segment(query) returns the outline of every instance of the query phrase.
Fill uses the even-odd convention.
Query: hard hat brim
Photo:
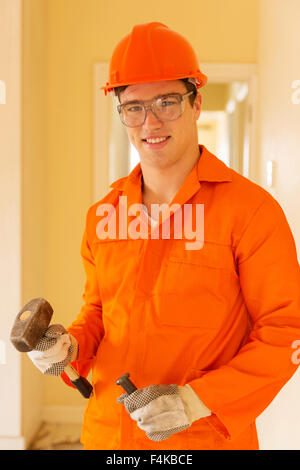
[[[186,78],[195,78],[196,80],[195,86],[198,89],[206,85],[208,79],[206,75],[201,72],[188,76],[187,75],[175,77],[165,78],[160,78],[156,80],[146,78],[142,80],[130,80],[126,82],[112,83],[108,83],[104,86],[100,87],[99,89],[104,91],[106,95],[111,92],[117,87],[134,85],[138,84],[165,81],[169,81],[178,80]]]

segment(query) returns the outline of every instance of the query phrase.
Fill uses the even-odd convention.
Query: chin
[[[167,153],[161,154],[163,153],[159,154],[157,151],[157,154],[147,154],[141,155],[141,162],[143,161],[146,163],[151,164],[151,166],[155,166],[161,168],[168,167],[166,166],[171,166],[174,162],[169,158]]]

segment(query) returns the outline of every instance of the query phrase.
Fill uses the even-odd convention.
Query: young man
[[[81,252],[87,276],[82,310],[68,330],[64,355],[57,339],[51,362],[58,362],[58,353],[72,363],[83,376],[93,369],[93,394],[89,400],[83,423],[82,439],[85,449],[259,449],[255,421],[297,369],[297,364],[292,359],[294,341],[300,338],[300,273],[294,240],[282,209],[269,193],[229,168],[203,146],[198,144],[197,123],[201,110],[201,96],[197,90],[207,82],[199,69],[194,51],[184,38],[159,22],[136,26],[116,47],[110,64],[110,81],[103,90],[115,93],[119,98],[118,110],[131,142],[139,152],[140,163],[128,176],[112,184],[112,189],[104,199],[92,205],[88,211]],[[122,394],[115,381],[127,371],[138,389],[131,394]],[[63,380],[71,384],[63,373]]]

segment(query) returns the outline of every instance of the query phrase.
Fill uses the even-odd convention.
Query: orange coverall
[[[113,183],[111,192],[88,210],[81,250],[86,274],[82,311],[67,330],[79,340],[79,357],[73,365],[85,377],[92,367],[93,394],[88,402],[84,418],[81,441],[87,449],[259,449],[255,420],[270,403],[296,370],[297,366],[292,359],[292,343],[300,337],[300,271],[293,236],[281,207],[268,192],[228,167],[200,144],[201,157],[171,203],[204,204],[204,246],[198,250],[185,250],[185,239],[148,239],[99,238],[96,231],[100,218],[96,213],[99,204],[112,204],[119,213],[119,196],[127,196],[127,205],[142,202],[140,163],[128,176]],[[191,427],[160,442],[151,441],[116,400],[123,391],[114,381],[125,372],[129,372],[132,380],[138,388],[154,384],[190,384],[204,404],[212,411],[212,415],[194,422]],[[63,381],[71,385],[66,375],[62,374]]]

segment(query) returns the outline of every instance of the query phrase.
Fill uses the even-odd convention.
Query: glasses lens
[[[153,110],[157,118],[162,121],[170,121],[175,120],[181,115],[182,111],[182,104],[181,95],[170,95],[157,99],[153,101]],[[138,102],[136,103],[131,103],[121,106],[120,111],[121,119],[124,124],[129,127],[135,127],[139,126],[143,124],[145,120],[145,115],[146,111],[144,106]]]
[[[122,107],[121,116],[123,121],[125,125],[132,127],[138,126],[143,124],[145,117],[145,111],[144,106],[138,103],[132,103],[134,104],[129,104]]]
[[[181,97],[177,95],[169,95],[169,96],[157,99],[155,102],[155,112],[157,117],[163,121],[169,121],[177,119],[181,114]]]

